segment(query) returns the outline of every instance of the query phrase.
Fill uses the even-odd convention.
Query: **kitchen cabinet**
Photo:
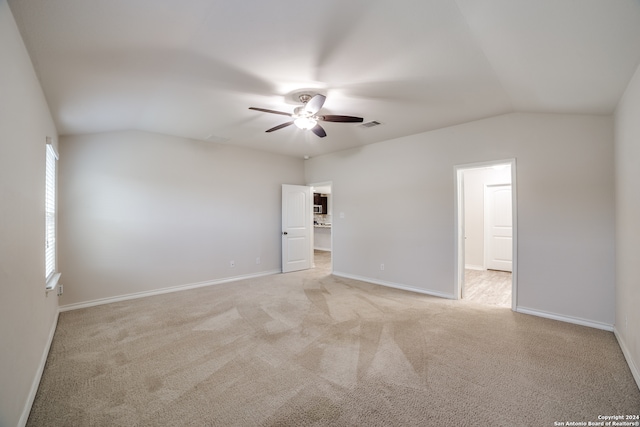
[[[314,193],[314,205],[317,205],[322,206],[322,211],[319,213],[324,214],[328,214],[328,198],[325,196],[319,193]]]
[[[314,228],[314,249],[316,250],[331,251],[331,233],[332,231],[331,226],[323,225],[315,225]]]

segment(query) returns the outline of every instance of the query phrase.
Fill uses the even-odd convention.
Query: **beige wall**
[[[44,362],[57,313],[58,298],[53,292],[46,296],[44,270],[44,229],[45,143],[47,135],[56,139],[57,133],[40,86],[8,5],[5,0],[0,0],[0,97],[0,426],[24,425]]]
[[[218,144],[142,132],[130,131],[60,138],[60,262],[64,275],[65,294],[60,298],[63,306],[140,293],[280,270],[281,250],[281,184],[304,184],[304,160]],[[231,260],[235,261],[235,268],[228,265]]]
[[[616,333],[634,374],[636,381],[640,385],[640,275],[638,269],[640,258],[640,89],[640,67],[629,85],[615,113],[616,148],[615,152],[616,178],[616,316],[615,324]]]
[[[478,162],[515,158],[517,163],[518,247],[518,309],[611,329],[614,321],[614,194],[613,119],[605,116],[534,114],[509,114],[313,158],[307,161],[307,182],[333,181],[333,268],[336,273],[450,297],[454,295],[455,256],[454,251],[455,166]]]

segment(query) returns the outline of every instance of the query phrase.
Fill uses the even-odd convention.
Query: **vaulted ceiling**
[[[237,145],[300,157],[317,155],[515,111],[565,113],[611,114],[640,61],[640,0],[241,0],[8,0],[26,45],[61,135],[133,129]],[[321,123],[329,136],[323,138],[292,126],[270,133],[264,131],[286,121],[288,117],[249,110],[250,106],[292,113],[301,90],[328,96],[321,113],[352,115],[382,124],[371,128],[357,123]]]

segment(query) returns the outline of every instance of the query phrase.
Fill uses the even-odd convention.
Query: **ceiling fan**
[[[363,118],[359,117],[339,115],[319,115],[317,114],[324,104],[326,97],[320,94],[313,96],[309,94],[300,94],[299,99],[304,105],[295,108],[293,113],[288,113],[267,109],[252,107],[248,109],[264,112],[288,116],[293,118],[294,120],[287,122],[266,130],[266,132],[272,132],[294,124],[301,129],[309,129],[321,138],[326,136],[326,132],[318,123],[318,121],[352,123],[356,123],[363,122]]]

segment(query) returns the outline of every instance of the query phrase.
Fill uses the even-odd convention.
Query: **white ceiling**
[[[640,61],[640,0],[239,0],[8,0],[25,41],[61,135],[134,129],[225,143],[296,156],[313,156],[514,111],[611,114]],[[383,124],[369,129],[353,123],[321,123],[329,136],[323,139],[292,126],[268,134],[263,131],[286,121],[287,117],[248,110],[250,106],[292,112],[296,106],[292,96],[305,88],[328,96],[322,113],[363,116],[365,122],[376,120]]]

